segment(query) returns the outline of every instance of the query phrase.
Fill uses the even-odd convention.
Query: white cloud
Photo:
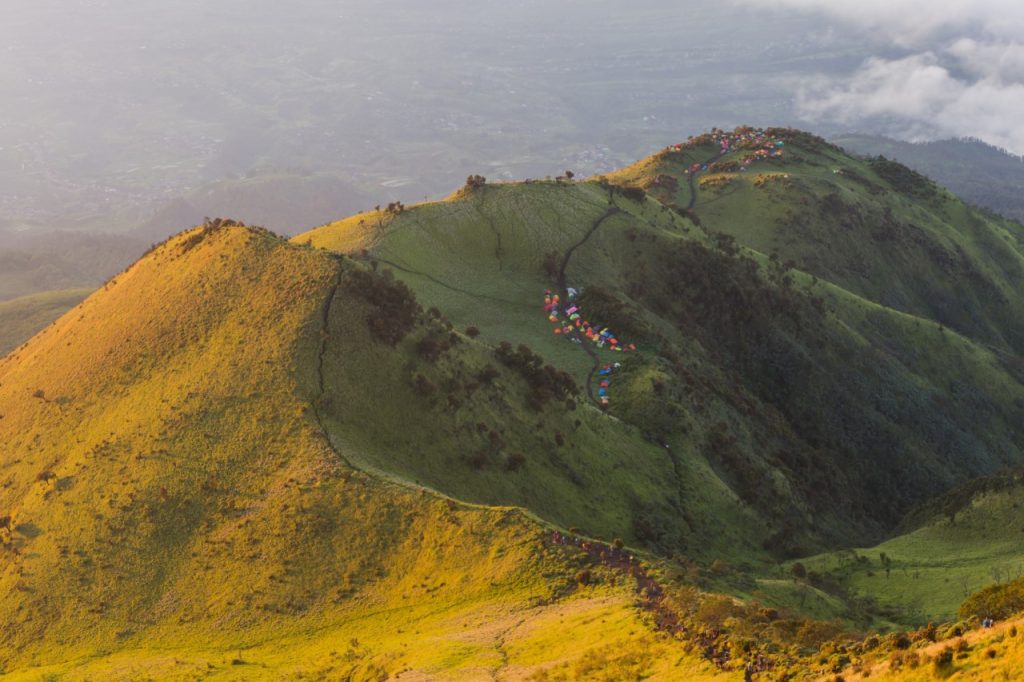
[[[811,121],[835,121],[854,127],[868,122],[891,133],[914,139],[955,136],[974,136],[1024,154],[1024,15],[1024,3],[1019,0],[871,0],[733,0],[741,4],[775,10],[797,10],[817,12],[863,32],[864,37],[905,54],[898,58],[869,57],[854,73],[827,77],[800,86],[797,98],[797,114]]]
[[[816,12],[858,25],[903,47],[921,47],[938,38],[959,33],[982,34],[995,38],[1012,39],[1024,32],[1024,4],[1017,0],[735,0],[741,4],[772,9],[793,9]]]

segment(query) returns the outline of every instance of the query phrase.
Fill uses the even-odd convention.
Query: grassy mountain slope
[[[732,236],[741,244],[792,263],[799,269],[887,307],[932,319],[980,341],[1019,353],[1024,349],[1024,303],[1020,294],[1024,280],[1024,229],[1019,224],[974,212],[946,191],[905,167],[890,161],[856,159],[819,139],[786,130],[768,131],[767,137],[784,142],[784,157],[760,159],[745,168],[741,162],[752,150],[736,147],[720,157],[717,145],[708,137],[696,138],[682,150],[669,149],[609,177],[614,181],[644,187],[664,203],[686,206],[691,196],[686,169],[696,159],[716,159],[707,172],[699,173],[695,182],[701,222],[707,229]]]
[[[709,228],[704,214],[732,197],[705,186],[690,209],[675,210],[636,189],[598,180],[469,185],[444,201],[360,214],[286,241],[221,220],[173,238],[0,362],[0,667],[26,679],[53,673],[76,678],[397,676],[419,679],[712,678],[726,674],[700,657],[744,662],[767,650],[805,673],[824,673],[843,652],[822,645],[843,635],[837,623],[803,623],[786,610],[863,623],[887,615],[779,574],[779,559],[885,539],[909,508],[973,478],[1022,463],[1024,372],[1011,348],[1014,323],[985,308],[973,336],[930,319],[924,287],[930,264],[911,274],[889,253],[874,266],[923,303],[915,311],[897,310],[841,277],[815,276]],[[546,289],[565,295],[571,286],[586,316],[639,350],[621,353],[555,334],[542,308]],[[553,526],[651,551],[646,568],[594,549],[545,543]],[[907,563],[956,542],[934,522],[886,549]],[[1008,251],[978,247],[974,262],[1002,287],[1011,280]],[[899,203],[897,192],[872,182],[850,185],[850,201]],[[950,209],[932,229],[954,240],[977,215]],[[810,166],[799,154],[840,154],[791,132],[787,148],[808,146],[776,163]],[[596,369],[615,362],[607,406],[599,406]],[[969,571],[1004,559],[988,538]],[[744,597],[743,604],[693,591],[694,583]],[[919,582],[935,592],[941,572],[925,573]]]
[[[978,140],[970,139],[954,139],[917,143],[911,143],[879,136],[856,134],[848,134],[832,138],[832,142],[854,154],[866,156],[884,156],[898,161],[935,180],[965,200],[1001,214],[1018,222],[1024,221],[1024,201],[1021,194],[1024,189],[1024,165],[1020,157]]]
[[[354,339],[344,336],[367,303],[344,279],[361,268],[244,228],[195,229],[168,242],[0,363],[0,439],[4,444],[0,488],[0,610],[3,614],[0,666],[16,680],[51,674],[77,679],[292,677],[405,675],[438,678],[477,678],[505,668],[521,675],[552,666],[573,670],[598,654],[617,675],[716,676],[713,667],[669,650],[633,605],[632,588],[596,570],[594,587],[574,587],[579,554],[543,544],[544,528],[517,509],[466,505],[350,468],[323,436],[318,416],[332,397],[344,357],[321,352]],[[627,661],[595,652],[610,645],[631,653]],[[494,382],[515,387],[517,378],[502,367]],[[415,313],[414,328],[429,324],[423,314]]]
[[[5,355],[83,300],[92,291],[89,289],[73,289],[31,295],[7,301],[0,301],[0,356]]]
[[[484,364],[503,365],[492,352],[464,366],[419,362],[416,366],[386,367],[375,361],[360,377],[346,372],[347,385],[335,390],[350,395],[363,394],[365,383],[403,381],[380,392],[384,405],[363,399],[356,408],[343,401],[342,414],[366,415],[379,430],[361,449],[372,454],[375,442],[389,443],[389,466],[401,466],[403,474],[455,496],[491,503],[523,504],[551,519],[601,535],[662,544],[667,550],[684,548],[701,556],[735,556],[736,547],[755,545],[767,530],[751,511],[738,506],[736,496],[703,458],[668,450],[647,431],[604,418],[587,397],[585,387],[592,360],[577,347],[553,341],[550,325],[539,312],[546,284],[543,263],[578,240],[609,212],[608,191],[593,185],[563,186],[536,184],[487,188],[484,199],[465,195],[398,214],[367,214],[296,237],[296,242],[360,252],[379,232],[394,228],[375,252],[378,263],[412,285],[422,303],[438,307],[462,329],[473,325],[481,331],[480,339],[494,347],[502,341],[528,345],[555,365],[571,372],[582,389],[575,411],[558,406],[530,407],[526,396],[508,394],[507,388],[487,386],[476,396],[473,377]],[[416,399],[410,377],[420,372],[440,388],[434,397],[417,399],[430,407],[409,437],[401,436],[410,417],[404,406]],[[678,232],[691,227],[652,204],[644,209],[663,222],[659,229]],[[527,453],[526,475],[505,472],[503,461],[513,453]],[[344,344],[346,358],[370,347],[363,338]],[[625,225],[635,218],[624,210],[607,218],[608,225]],[[483,448],[490,454],[479,468],[466,460]],[[501,447],[491,448],[490,430],[498,429]],[[520,431],[507,429],[512,415],[523,421]],[[604,361],[622,359],[620,354],[604,352]],[[327,426],[333,431],[333,413]]]
[[[928,502],[910,518],[914,527],[877,546],[828,554],[804,561],[808,569],[832,576],[855,593],[874,597],[884,609],[897,618],[921,622],[928,620],[954,620],[961,602],[970,594],[987,585],[1019,576],[1024,566],[1024,551],[1020,542],[1024,527],[1019,520],[1019,509],[1024,500],[1024,488],[1018,474],[980,479]]]
[[[728,242],[655,201],[600,183],[535,182],[467,188],[444,202],[356,216],[296,237],[294,241],[354,254],[395,272],[427,306],[436,304],[460,329],[473,324],[489,342],[524,343],[572,373],[583,386],[595,359],[555,334],[540,309],[544,290],[555,286],[563,262],[568,283],[582,289],[583,310],[641,347],[634,356],[597,350],[599,363],[622,359],[624,366],[614,378],[609,413],[652,441],[669,445],[672,468],[665,475],[676,481],[685,528],[662,508],[632,511],[636,538],[664,551],[683,551],[702,558],[737,557],[736,544],[784,555],[853,537],[879,539],[911,505],[964,480],[1016,462],[1024,394],[1013,361],[925,318],[903,314]],[[442,463],[413,456],[414,478],[434,467],[446,475],[430,484],[460,495],[462,470]],[[761,521],[735,523],[736,496],[746,514]],[[530,504],[503,485],[505,501]],[[621,507],[619,499],[601,496],[603,509]],[[632,461],[648,464],[650,451],[638,450]],[[722,537],[720,520],[729,520],[731,534]],[[542,422],[538,427],[549,433],[559,428]]]

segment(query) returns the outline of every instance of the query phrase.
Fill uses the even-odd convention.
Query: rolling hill
[[[150,243],[129,235],[84,233],[53,231],[42,233],[0,234],[0,301],[47,292],[98,286],[139,257]]]
[[[692,468],[706,466],[768,525],[754,530],[769,555],[795,555],[819,544],[882,537],[912,505],[969,478],[1013,464],[1020,455],[1016,431],[1021,409],[1019,367],[1011,353],[958,333],[923,315],[894,310],[823,277],[795,270],[711,228],[715,189],[697,205],[700,224],[610,177],[606,181],[505,184],[467,189],[444,202],[350,218],[294,238],[298,242],[360,255],[394,270],[426,305],[437,305],[457,326],[476,325],[484,338],[529,345],[586,380],[594,359],[537,322],[543,289],[554,286],[560,258],[575,244],[566,277],[582,290],[582,309],[652,352],[625,357],[608,412],[670,448],[684,500],[708,486]],[[721,532],[690,537],[658,511],[654,526],[673,530],[650,531],[649,544],[714,557]],[[751,166],[731,181],[754,184],[759,176],[775,177],[779,167],[774,159]],[[924,282],[905,273],[901,262],[878,263],[908,291],[923,290]],[[707,515],[691,526],[704,529],[730,512],[706,503],[687,513]],[[1017,322],[1000,309],[993,335],[1010,336]],[[848,170],[882,181],[864,163],[847,157]],[[833,173],[814,167],[811,176],[831,180]],[[697,142],[694,157],[715,155]],[[903,201],[895,190],[884,190],[886,201]],[[892,249],[871,243],[883,260]],[[819,142],[808,140],[809,152],[819,153]],[[1014,307],[1020,297],[1006,284]],[[619,358],[604,350],[601,362]],[[1000,412],[983,430],[979,423]]]
[[[7,301],[0,301],[0,357],[17,347],[79,303],[92,291],[88,289],[72,289],[31,295]]]
[[[14,679],[334,677],[356,679],[737,679],[744,669],[809,676],[841,671],[871,647],[850,629],[916,620],[788,575],[795,558],[814,569],[842,548],[877,546],[906,562],[918,532],[936,549],[957,542],[955,534],[900,524],[906,514],[979,477],[1023,464],[1024,388],[1019,353],[1019,226],[982,216],[902,167],[877,166],[797,131],[743,129],[695,139],[607,177],[489,184],[477,176],[444,201],[361,213],[286,240],[232,221],[213,220],[156,246],[134,265],[0,362],[0,667]],[[869,227],[889,210],[891,239],[872,239]],[[921,572],[920,585],[937,585],[942,573]],[[786,153],[745,158],[768,144]],[[815,259],[805,242],[833,244]]]
[[[1024,221],[1024,202],[1021,197],[1024,186],[1024,165],[1020,157],[976,139],[953,139],[919,143],[911,143],[878,136],[859,134],[846,134],[830,140],[853,154],[888,157],[932,178],[968,202],[988,209],[1020,222]]]

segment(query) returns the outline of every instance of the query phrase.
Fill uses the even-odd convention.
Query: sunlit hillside
[[[13,679],[253,679],[743,679],[826,679],[899,665],[894,652],[918,650],[918,672],[933,664],[932,644],[949,633],[915,631],[904,648],[898,630],[956,617],[961,600],[988,582],[1013,578],[1015,487],[972,489],[972,481],[1024,463],[1024,374],[1019,358],[1019,226],[982,216],[902,167],[878,168],[800,132],[740,130],[693,140],[609,177],[494,183],[475,175],[446,200],[407,207],[398,203],[331,223],[288,240],[220,218],[171,238],[0,361],[0,664]],[[1012,642],[992,656],[973,647],[957,666],[1013,661]],[[894,239],[872,239],[868,225],[889,210]],[[818,261],[796,259],[838,230]],[[899,305],[882,295],[876,277],[900,295]],[[855,205],[864,223],[843,227]],[[989,648],[995,632],[968,635]]]

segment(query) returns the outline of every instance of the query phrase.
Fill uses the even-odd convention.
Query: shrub
[[[346,284],[349,290],[366,300],[371,306],[365,321],[373,338],[393,346],[403,339],[411,330],[422,311],[411,289],[402,282],[395,280],[390,271],[379,273],[354,268],[346,277]]]
[[[891,185],[896,191],[909,196],[922,198],[934,195],[937,187],[929,179],[904,165],[881,156],[870,160],[870,165],[876,174]]]
[[[478,470],[483,468],[489,461],[489,456],[487,450],[483,448],[481,448],[468,457],[467,460],[468,464],[474,469]]]
[[[416,347],[417,354],[421,357],[431,362],[435,362],[439,357],[441,353],[441,349],[436,339],[429,335],[422,338],[417,342]]]
[[[742,609],[729,598],[729,597],[718,595],[705,599],[699,606],[695,615],[698,621],[705,624],[716,628],[721,626],[725,620],[742,614]]]
[[[413,383],[415,391],[420,395],[424,397],[428,397],[434,394],[437,389],[436,385],[421,373],[417,373],[414,378]]]
[[[465,333],[468,337],[473,339],[477,338],[480,334],[480,330],[475,326],[470,326],[465,329]]]
[[[528,405],[537,412],[541,411],[547,402],[553,399],[569,402],[573,396],[578,395],[580,390],[574,379],[566,372],[546,364],[541,356],[532,352],[528,346],[521,344],[515,351],[509,342],[502,342],[495,351],[496,358],[508,367],[517,371],[526,381],[531,390],[527,400]]]
[[[933,662],[933,666],[936,673],[942,676],[947,676],[952,672],[953,666],[953,657],[954,653],[952,647],[946,647],[937,655]]]
[[[905,667],[912,669],[917,668],[920,663],[920,658],[916,652],[906,651],[895,651],[889,656],[890,668],[894,671],[898,671]]]
[[[976,592],[967,598],[960,607],[959,614],[961,618],[967,618],[975,616],[980,618],[989,617],[997,619],[1005,618],[1024,609],[1024,578],[1020,578],[1009,583],[990,586]]]
[[[641,202],[646,198],[646,193],[641,187],[632,187],[615,185],[611,185],[614,191],[627,199],[636,202]]]
[[[492,383],[500,374],[498,370],[492,365],[487,365],[479,371],[476,378],[483,384],[488,385]]]
[[[558,252],[552,251],[544,254],[542,261],[542,267],[545,274],[553,280],[558,277],[560,265],[559,266],[560,256]]]
[[[520,452],[516,452],[509,455],[506,461],[506,469],[511,472],[519,471],[526,463],[526,456]]]

